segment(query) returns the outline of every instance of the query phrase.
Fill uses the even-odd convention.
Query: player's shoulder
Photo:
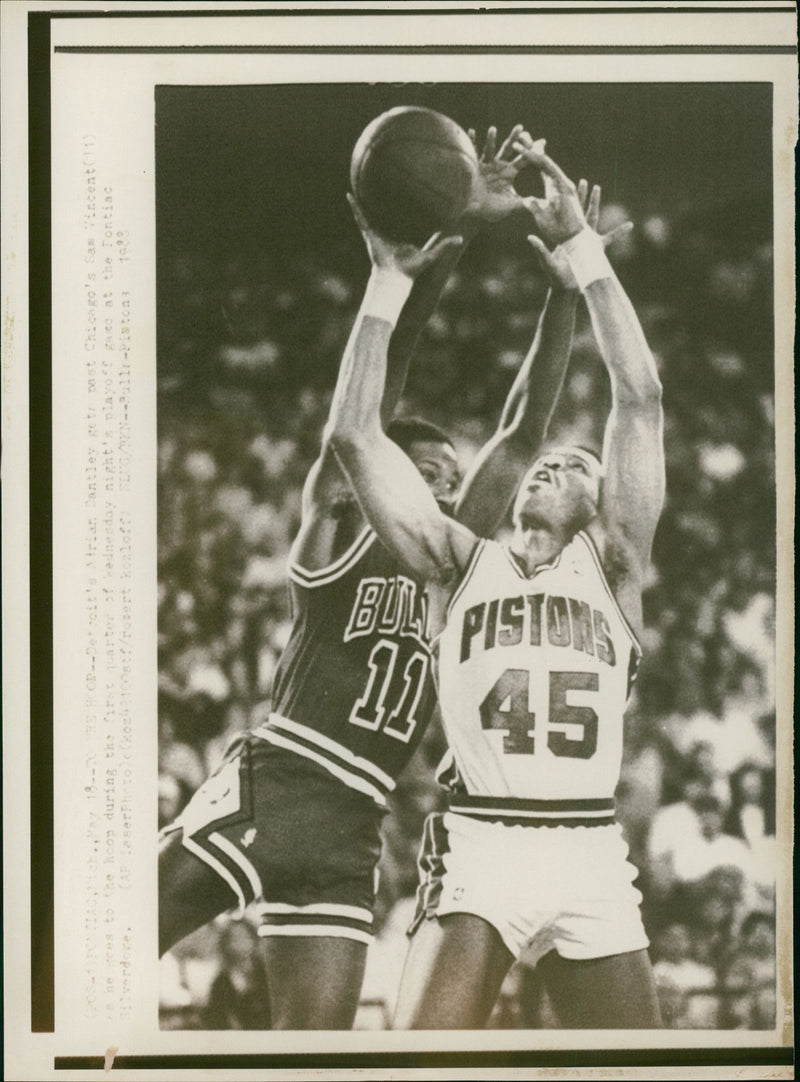
[[[582,541],[602,571],[611,590],[616,590],[637,576],[638,568],[633,547],[619,530],[610,529],[598,515],[590,523],[574,537],[571,544]]]
[[[372,548],[375,538],[374,532],[369,528],[357,505],[346,505],[338,515],[313,512],[304,514],[300,529],[291,547],[289,561],[289,577],[298,585],[310,587],[327,584],[340,578],[359,563],[367,552]]]
[[[644,583],[644,572],[634,546],[620,531],[607,528],[598,516],[574,537],[572,543],[581,542],[588,552],[588,558],[593,561],[619,609],[636,637],[640,637],[642,628],[642,591]]]
[[[444,562],[442,578],[446,582],[450,583],[455,587],[474,564],[479,555],[484,551],[487,544],[495,544],[477,536],[470,528],[454,519],[448,519],[449,550],[448,559]]]

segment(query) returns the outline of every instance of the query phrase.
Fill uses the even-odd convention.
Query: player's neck
[[[549,527],[519,525],[516,531],[511,546],[513,553],[525,564],[528,574],[532,574],[538,566],[551,562],[561,551],[569,539],[563,531]]]

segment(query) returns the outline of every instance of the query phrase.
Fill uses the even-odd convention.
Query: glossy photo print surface
[[[791,1077],[791,817],[793,176],[797,81],[792,5],[590,11],[503,4],[461,11],[267,6],[73,11],[26,4],[4,22],[28,52],[26,122],[4,116],[6,150],[15,134],[28,148],[28,171],[12,169],[4,194],[4,265],[14,323],[6,322],[7,536],[27,573],[4,572],[4,608],[21,614],[19,643],[4,636],[5,706],[25,722],[6,730],[6,800],[24,811],[6,895],[26,934],[6,938],[8,1077],[112,1069],[129,1077],[272,1077],[360,1069],[372,1077],[422,1077],[427,1070],[575,1077],[574,1071]]]

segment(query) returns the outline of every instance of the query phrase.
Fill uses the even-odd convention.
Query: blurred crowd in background
[[[667,496],[645,598],[644,661],[626,719],[625,757],[617,795],[618,813],[636,865],[665,1024],[674,1028],[762,1029],[775,1024],[775,513],[771,227],[763,208],[742,202],[704,214],[648,218],[612,249],[612,259],[640,317],[662,376],[666,416]],[[352,253],[224,261],[177,257],[163,271],[173,305],[159,316],[159,508],[160,824],[173,820],[238,731],[267,719],[274,668],[291,629],[286,580],[287,551],[299,524],[301,488],[319,447],[339,360],[358,306],[368,265],[355,240]],[[465,465],[494,429],[506,392],[530,344],[546,290],[520,226],[515,243],[498,248],[478,241],[466,252],[418,346],[401,411],[436,421],[451,433]],[[222,919],[185,940],[163,962],[162,1025],[178,1028],[261,1028],[268,1024],[268,995],[253,925],[245,920]],[[436,722],[399,783],[385,826],[377,927],[356,1028],[384,1028],[391,1014],[417,878],[416,857],[424,816],[443,803],[432,777],[444,740]],[[610,400],[607,379],[584,311],[552,434],[599,440]],[[500,1028],[555,1026],[546,996],[523,958],[506,981],[491,1024]],[[608,204],[600,224],[604,231],[626,217],[624,208]]]

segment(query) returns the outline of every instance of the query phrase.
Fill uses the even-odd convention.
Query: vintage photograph
[[[455,1077],[790,1077],[793,1033],[792,855],[794,160],[797,125],[796,14],[793,3],[427,3],[116,3],[21,0],[2,7],[3,490],[4,1071],[7,1078],[160,1078]]]
[[[776,1025],[775,471],[771,84],[763,83],[358,83],[155,87],[158,493],[158,746],[160,1025],[164,1029],[587,1029],[770,1030]]]

